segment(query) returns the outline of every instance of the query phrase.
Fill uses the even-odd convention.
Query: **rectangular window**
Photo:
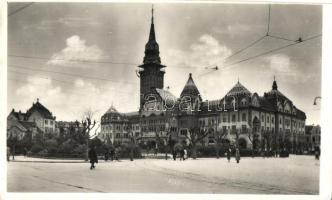
[[[246,113],[243,113],[242,116],[242,121],[246,121]]]
[[[247,126],[246,125],[242,125],[242,133],[247,133]]]
[[[267,123],[269,123],[270,122],[269,117],[268,115],[267,117]]]
[[[223,118],[223,122],[227,122],[227,119],[225,115]]]
[[[236,126],[234,125],[232,125],[232,133],[235,134],[236,132]]]
[[[48,120],[45,120],[45,125],[48,125]]]
[[[180,132],[181,135],[186,136],[187,134],[187,130],[186,129],[182,129]]]
[[[236,122],[236,115],[234,113],[232,116],[232,122]]]
[[[264,122],[264,115],[261,116],[261,121]]]
[[[271,120],[272,123],[274,123],[274,117],[272,117]]]

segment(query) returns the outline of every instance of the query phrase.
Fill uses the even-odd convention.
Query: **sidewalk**
[[[10,157],[10,161],[8,162],[26,162],[43,163],[84,163],[89,162],[82,159],[64,159],[58,158],[60,159],[51,158],[53,159],[43,158],[26,157],[22,156],[15,156],[15,160],[11,160],[12,157]]]

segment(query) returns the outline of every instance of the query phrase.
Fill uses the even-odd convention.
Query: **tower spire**
[[[152,3],[152,7],[151,14],[152,12],[151,24],[154,24],[154,8]]]
[[[272,87],[273,90],[277,90],[278,88],[275,78],[275,77],[274,75],[274,79]]]
[[[161,63],[159,55],[159,46],[156,40],[154,25],[154,8],[152,4],[151,13],[151,23],[150,28],[149,39],[145,47],[145,56],[143,62],[145,64],[149,63],[153,63],[160,64]]]

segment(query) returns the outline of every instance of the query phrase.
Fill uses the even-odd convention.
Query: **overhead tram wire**
[[[59,59],[52,59],[54,60],[63,61],[83,63],[87,63],[104,64],[122,65],[134,66],[138,66],[142,65],[142,63],[140,64],[136,63],[124,62],[104,61],[100,61],[84,60],[79,60],[63,59],[57,58]],[[49,60],[52,58],[40,57],[33,56],[19,55],[10,54],[8,55],[9,57],[20,58],[30,59],[41,60]],[[175,67],[169,67],[172,68],[196,68],[197,70],[197,67],[189,66],[177,66]],[[201,69],[206,69],[207,67],[203,68]],[[208,67],[210,67],[209,65]]]
[[[73,86],[71,85],[75,84],[75,81],[69,81],[63,80],[41,76],[37,75],[36,77],[47,80],[50,80],[58,82],[64,84]],[[110,90],[115,91],[113,92],[120,93],[126,95],[128,95],[128,93],[120,91],[120,90],[105,88],[106,87],[101,87],[101,89]],[[35,74],[23,73],[25,72],[20,72],[13,70],[9,70],[9,72],[10,72],[23,75],[25,76],[26,75],[33,75]],[[28,83],[32,83],[27,81],[26,81]],[[8,79],[10,79],[9,77]],[[19,80],[18,78],[17,80]]]
[[[109,79],[103,78],[94,77],[90,76],[79,75],[71,73],[62,72],[49,70],[37,69],[30,68],[26,67],[24,67],[20,65],[9,64],[8,66],[11,66],[15,68],[26,69],[24,70],[39,71],[46,72],[59,74],[68,76],[84,78],[89,79],[91,79],[103,81],[114,82],[121,83],[132,84],[136,85],[138,83],[123,81],[117,81]]]
[[[293,40],[278,36],[272,35],[270,33],[271,15],[271,4],[269,4],[268,18],[267,23],[267,31],[265,35],[259,38],[253,42],[239,50],[229,56],[225,58],[226,63],[227,61],[227,60],[236,55],[246,50],[255,45],[264,39],[269,37],[277,39],[284,40],[290,42],[296,42],[296,40]]]
[[[70,62],[89,63],[106,64],[124,65],[133,65],[137,66],[141,64],[133,63],[122,62],[104,61],[98,61],[86,60],[82,60],[64,59],[57,58],[55,59],[43,57],[28,56],[22,55],[16,55],[10,54],[7,56],[11,57],[22,58],[33,59],[44,60],[48,60],[53,59],[51,60],[66,61]]]
[[[234,62],[229,64],[224,67],[223,67],[219,69],[223,69],[221,70],[227,69],[234,65],[236,65],[240,63],[245,62],[249,60],[254,59],[261,56],[269,54],[273,52],[281,50],[287,48],[291,46],[300,44],[305,42],[322,36],[322,34],[320,34],[308,38],[306,39],[301,40],[303,41],[293,43],[283,46],[267,51],[256,55],[239,61]]]
[[[263,36],[251,43],[247,46],[237,51],[229,56],[225,58],[226,63],[228,59],[248,49],[261,41],[268,36],[265,36],[267,35]]]
[[[269,54],[292,46],[297,45],[304,42],[309,41],[313,39],[315,39],[322,36],[322,34],[318,34],[318,35],[313,36],[306,39],[304,39],[300,41],[294,41],[294,43],[289,44],[273,49],[250,57],[242,60],[231,63],[220,68],[221,70],[225,70],[231,68],[232,68],[233,65],[237,65],[237,64],[251,60],[261,56]],[[199,77],[206,75],[214,71],[210,71],[210,72],[203,74],[202,73]]]
[[[269,4],[269,8],[268,17],[268,23],[266,36],[270,35],[269,34],[270,28],[270,22],[271,8],[271,4]]]
[[[17,13],[30,6],[35,2],[31,2],[31,3],[26,4],[28,5],[22,6],[22,7],[18,9],[13,11],[14,12],[9,13],[8,16],[9,17]]]
[[[40,84],[31,82],[24,80],[12,78],[8,78],[8,80],[15,82],[19,82],[27,84],[27,83],[31,84],[43,86]],[[73,92],[72,89],[70,92],[74,94],[83,95],[91,95],[91,93],[85,93],[75,92],[77,91]]]

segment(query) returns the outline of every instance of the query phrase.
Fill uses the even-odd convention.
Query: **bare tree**
[[[216,154],[216,158],[219,159],[220,155],[220,151],[222,147],[222,141],[227,135],[227,131],[223,131],[222,129],[220,130],[216,130],[215,133],[214,137],[215,143]]]
[[[192,148],[192,155],[193,159],[196,159],[197,157],[197,146],[198,142],[202,141],[210,132],[210,129],[202,129],[198,127],[193,127],[189,129],[189,134],[186,135],[186,137],[189,141],[190,144]]]
[[[78,129],[83,136],[85,139],[86,137],[86,160],[88,160],[88,152],[89,144],[90,134],[91,130],[95,127],[96,123],[96,122],[94,119],[92,123],[93,115],[96,113],[90,109],[87,109],[83,114],[81,122],[82,127],[80,127],[80,123],[77,121],[75,122]]]

